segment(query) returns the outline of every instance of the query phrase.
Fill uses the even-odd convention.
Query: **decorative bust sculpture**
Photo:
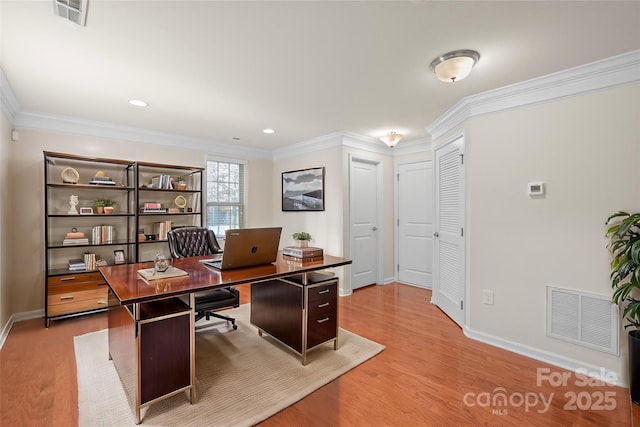
[[[70,200],[69,202],[70,208],[68,212],[69,215],[77,215],[78,213],[76,207],[79,203],[79,200],[77,195],[72,195],[70,196]]]

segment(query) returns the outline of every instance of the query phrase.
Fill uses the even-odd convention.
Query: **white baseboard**
[[[578,371],[584,375],[588,375],[602,381],[606,381],[611,378],[616,378],[617,382],[613,385],[629,388],[628,379],[619,372],[606,370],[601,367],[592,365],[567,357],[528,346],[517,343],[487,334],[478,332],[464,326],[463,333],[469,338],[531,358],[546,363],[574,372]]]
[[[4,327],[0,336],[0,349],[2,348],[5,342],[14,323],[22,321],[27,320],[44,317],[44,309],[40,309],[27,312],[15,313],[10,317],[7,323]]]

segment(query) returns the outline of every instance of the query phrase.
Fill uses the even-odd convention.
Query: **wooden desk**
[[[196,402],[195,373],[195,332],[194,293],[207,290],[246,283],[255,284],[270,282],[306,287],[309,273],[320,270],[352,264],[350,260],[326,255],[322,258],[302,262],[279,254],[275,264],[256,267],[219,271],[205,266],[198,261],[212,256],[173,259],[172,265],[187,272],[188,276],[158,280],[148,283],[138,275],[137,270],[152,267],[152,263],[144,263],[106,266],[99,269],[109,288],[109,356],[113,361],[131,405],[135,408],[135,422],[140,423],[140,408],[187,390],[192,403]],[[255,312],[252,306],[252,324],[254,313],[264,314],[283,303],[272,306],[257,303]],[[306,351],[312,347],[305,344],[299,350],[284,342],[301,355],[305,364]],[[303,300],[298,300],[297,305],[303,304],[301,312],[306,314],[308,310]],[[294,280],[279,280],[293,275]],[[337,348],[337,335],[334,339],[334,348]],[[273,320],[265,331],[269,333]],[[261,334],[263,326],[257,325]],[[299,321],[307,322],[306,316]],[[303,322],[305,336],[307,329]],[[274,336],[281,340],[275,331]]]

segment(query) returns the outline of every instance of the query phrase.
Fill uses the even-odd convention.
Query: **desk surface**
[[[187,272],[188,276],[164,279],[147,282],[138,275],[137,270],[153,267],[153,262],[132,264],[114,265],[98,268],[108,285],[122,305],[144,302],[156,299],[180,295],[244,283],[288,276],[294,274],[342,266],[352,264],[352,260],[327,255],[307,261],[299,260],[284,256],[279,252],[276,263],[262,266],[221,271],[204,265],[198,260],[212,258],[212,256],[205,256],[176,259],[172,259],[172,265]]]

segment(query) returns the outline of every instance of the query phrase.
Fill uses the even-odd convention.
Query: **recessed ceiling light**
[[[149,104],[145,102],[140,100],[132,99],[133,100],[129,100],[129,103],[134,106],[141,107],[145,107],[149,105]]]
[[[274,129],[268,128],[263,130],[263,133],[268,134],[274,134],[276,131]]]

